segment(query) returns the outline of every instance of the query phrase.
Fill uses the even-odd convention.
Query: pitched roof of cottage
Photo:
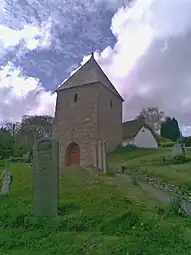
[[[62,90],[69,88],[80,86],[88,84],[93,84],[91,83],[99,82],[106,87],[116,95],[121,98],[122,101],[124,101],[120,94],[119,93],[115,88],[111,82],[98,64],[95,59],[93,53],[91,57],[81,68],[80,68],[67,80],[60,85],[56,90],[56,92]]]
[[[123,138],[130,139],[136,138],[135,137],[138,133],[140,129],[144,126],[145,128],[149,129],[156,140],[157,140],[157,136],[156,135],[150,126],[145,123],[145,120],[140,118],[141,119],[137,119],[129,121],[122,123],[122,130]]]

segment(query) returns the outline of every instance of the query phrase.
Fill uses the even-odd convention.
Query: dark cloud
[[[133,96],[127,103],[125,107],[132,106],[133,111],[139,111],[141,107],[145,107],[151,105],[157,105],[163,109],[164,109],[166,114],[172,116],[176,116],[182,124],[191,125],[191,120],[189,116],[191,115],[191,75],[190,71],[191,61],[191,52],[190,48],[191,42],[191,30],[187,32],[187,33],[177,37],[170,38],[165,38],[161,40],[156,39],[146,53],[140,60],[127,78],[128,83],[132,84],[136,84],[137,89],[149,85],[150,91],[142,96],[135,91]],[[162,50],[164,47],[165,42],[167,42],[168,46],[164,53]]]

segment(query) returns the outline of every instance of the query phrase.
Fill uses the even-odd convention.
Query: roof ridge
[[[56,92],[64,89],[69,88],[75,87],[80,85],[80,86],[97,82],[99,82],[104,86],[108,88],[111,91],[118,96],[124,101],[123,99],[117,90],[114,86],[101,67],[95,59],[93,52],[91,56],[84,64],[72,74],[68,79],[61,83],[61,84],[56,90]]]
[[[115,91],[116,93],[120,95],[116,88],[115,87],[110,80],[107,75],[102,68],[95,59],[93,55],[93,57],[95,62],[97,66],[103,74],[112,87]]]
[[[79,71],[84,67],[85,63],[86,64],[90,61],[93,56],[94,59],[94,57],[92,54],[91,56],[84,64],[84,65],[80,66],[77,70],[76,68],[76,71],[74,73],[61,83],[59,87],[57,87],[56,91],[63,89],[60,87],[62,86],[71,78]]]
[[[125,121],[124,123],[123,121],[123,124],[133,122],[143,122],[144,125],[145,121],[145,120],[140,118],[136,118],[134,119]]]

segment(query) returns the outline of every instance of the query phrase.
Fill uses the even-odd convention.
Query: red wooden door
[[[69,149],[68,154],[68,165],[79,165],[80,163],[80,149],[78,145],[76,144],[75,144]]]

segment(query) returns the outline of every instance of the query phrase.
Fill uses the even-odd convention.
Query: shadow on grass
[[[62,216],[66,215],[67,214],[75,212],[80,210],[80,206],[79,206],[74,203],[66,203],[64,204],[59,206],[59,215]]]

